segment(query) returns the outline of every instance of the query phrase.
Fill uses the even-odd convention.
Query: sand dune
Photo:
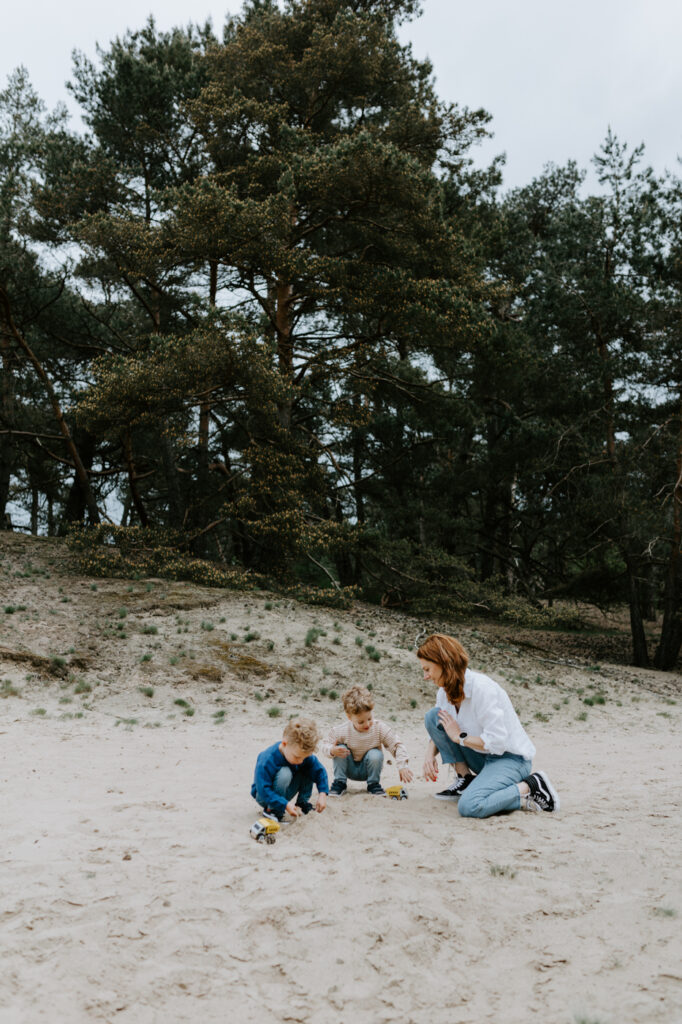
[[[606,664],[575,666],[532,657],[508,637],[465,626],[458,630],[474,661],[506,685],[538,749],[536,765],[546,768],[562,795],[561,816],[516,814],[482,821],[458,818],[455,806],[432,799],[436,786],[421,779],[424,712],[432,702],[407,643],[421,623],[361,606],[346,612],[299,606],[265,594],[223,594],[180,584],[101,582],[70,578],[60,569],[57,549],[44,544],[39,557],[51,576],[12,577],[6,603],[26,608],[4,614],[0,639],[4,700],[0,701],[3,854],[1,858],[3,957],[0,994],[1,1024],[115,1022],[130,1024],[288,1021],[309,1024],[425,1024],[597,1022],[601,1024],[671,1024],[682,1019],[680,916],[680,706],[670,694],[681,680]],[[405,802],[370,797],[358,783],[325,811],[285,826],[273,846],[258,845],[248,835],[258,809],[248,794],[257,752],[276,739],[287,716],[301,712],[329,725],[339,717],[339,701],[328,694],[359,680],[373,682],[379,717],[394,718],[418,775]],[[18,538],[5,543],[4,567],[39,563],[36,551]],[[55,671],[11,659],[10,651],[40,654]],[[377,663],[362,655],[368,642],[382,653]],[[305,637],[314,624],[325,632],[306,647]],[[384,782],[398,782],[395,765],[384,766]],[[238,662],[246,654],[265,668]],[[590,693],[605,701],[587,706]]]

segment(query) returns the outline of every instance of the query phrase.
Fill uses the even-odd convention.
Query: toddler
[[[319,794],[314,808],[320,813],[325,809],[329,790],[327,772],[314,753],[319,740],[319,733],[315,723],[308,719],[295,719],[288,722],[284,729],[282,740],[261,752],[257,759],[251,794],[266,812],[281,820],[286,812],[295,817],[309,813],[313,806],[310,800],[314,783]]]
[[[342,702],[348,721],[332,727],[320,750],[323,754],[333,759],[334,781],[330,790],[331,795],[341,797],[347,790],[347,780],[367,780],[367,790],[371,795],[386,796],[380,781],[383,759],[382,747],[386,747],[396,760],[401,782],[412,782],[413,774],[409,768],[407,751],[393,730],[373,716],[374,701],[370,692],[364,687],[355,685],[342,694]]]

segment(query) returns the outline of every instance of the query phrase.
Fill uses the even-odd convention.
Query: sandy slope
[[[290,713],[313,715],[324,725],[337,719],[339,702],[319,690],[341,690],[353,681],[373,682],[378,717],[394,718],[419,775],[425,740],[422,718],[432,699],[408,646],[425,623],[362,606],[347,612],[305,607],[264,594],[234,594],[157,581],[92,581],[66,575],[64,550],[54,542],[0,536],[4,588],[0,624],[0,675],[7,698],[0,701],[3,842],[0,915],[3,939],[0,1009],[1,1024],[42,1022],[260,1022],[444,1024],[448,1022],[638,1024],[682,1021],[680,849],[680,679],[602,663],[577,665],[545,650],[532,657],[513,631],[453,626],[472,654],[473,666],[488,670],[507,687],[563,800],[561,816],[518,814],[482,821],[460,819],[454,806],[431,799],[435,787],[418,777],[401,803],[369,797],[358,784],[325,812],[287,826],[274,846],[259,846],[247,834],[257,810],[248,794],[256,753],[276,738]],[[304,640],[312,626],[325,631],[307,647]],[[382,653],[377,663],[364,654],[368,642]],[[397,782],[396,766],[388,765],[384,781]],[[584,705],[596,693],[605,704]]]

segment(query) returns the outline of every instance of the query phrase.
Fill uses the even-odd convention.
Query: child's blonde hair
[[[315,722],[311,719],[293,719],[288,722],[285,727],[283,733],[283,738],[289,743],[295,744],[303,751],[309,753],[314,752],[317,747],[320,738],[318,728]]]
[[[369,690],[362,686],[354,685],[342,694],[342,701],[345,712],[350,715],[359,714],[373,709],[375,702]]]

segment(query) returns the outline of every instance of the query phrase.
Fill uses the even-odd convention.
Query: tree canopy
[[[217,39],[210,25],[159,32],[152,20],[89,57],[76,53],[71,91],[81,107],[85,130],[73,133],[62,110],[48,115],[20,68],[0,96],[0,496],[5,527],[10,509],[25,508],[33,533],[114,519],[118,527],[172,532],[176,547],[224,567],[239,567],[284,585],[347,589],[398,607],[534,617],[560,598],[629,604],[635,663],[672,669],[682,644],[682,384],[680,362],[680,181],[647,169],[642,146],[632,149],[609,131],[594,160],[600,188],[586,195],[583,171],[570,162],[507,194],[501,190],[501,161],[476,170],[471,149],[489,130],[490,114],[441,102],[429,66],[398,40],[397,25],[420,12],[412,0],[249,0]],[[660,643],[651,650],[645,623],[661,620]]]

